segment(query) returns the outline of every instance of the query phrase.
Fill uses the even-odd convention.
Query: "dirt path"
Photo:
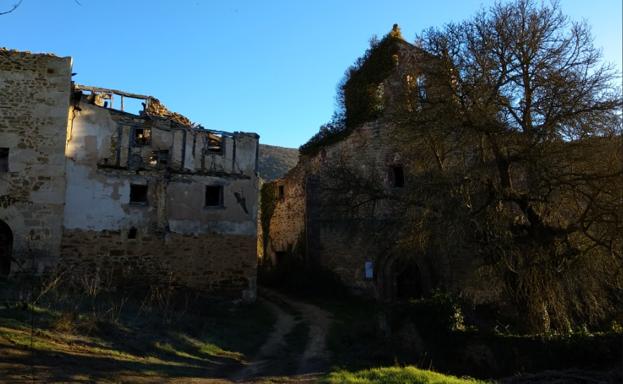
[[[302,302],[291,298],[271,290],[262,289],[261,299],[275,314],[277,318],[274,329],[260,350],[257,356],[242,370],[233,376],[232,380],[238,382],[252,381],[261,378],[273,383],[281,382],[276,376],[280,376],[286,383],[299,383],[314,382],[317,377],[326,372],[329,366],[330,356],[326,346],[326,340],[331,323],[331,314],[311,304]],[[299,325],[304,325],[308,331],[302,352],[297,356],[292,356],[292,345],[288,345],[288,337]],[[283,377],[284,364],[294,359],[296,366],[293,376]]]
[[[279,358],[279,352],[284,348],[286,335],[291,332],[295,324],[294,317],[286,312],[278,305],[271,301],[261,298],[259,299],[273,311],[277,318],[273,331],[260,349],[258,353],[247,366],[233,376],[232,380],[239,382],[248,380],[258,376],[267,371],[271,370],[271,364],[274,360]]]

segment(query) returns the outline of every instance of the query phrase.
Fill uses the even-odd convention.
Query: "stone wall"
[[[207,292],[217,292],[252,300],[255,295],[258,182],[257,167],[259,136],[253,133],[208,131],[167,110],[153,97],[152,109],[136,115],[113,109],[95,88],[71,87],[71,59],[50,55],[0,50],[0,157],[8,155],[8,159],[0,158],[0,273],[44,273],[58,267],[72,272],[71,276],[107,275],[111,279],[132,281],[137,284],[171,283]]]
[[[277,262],[276,257],[277,253],[290,251],[298,247],[298,242],[305,239],[306,186],[305,180],[306,174],[303,167],[297,166],[289,172],[285,178],[272,182],[274,186],[273,190],[274,194],[272,197],[275,203],[274,209],[270,220],[268,241],[264,248],[266,249],[265,258],[270,259],[273,266]],[[283,196],[280,196],[280,188],[283,192]]]
[[[253,300],[256,292],[256,261],[255,254],[256,238],[252,236],[218,235],[206,235],[196,236],[171,233],[151,234],[142,228],[137,231],[135,239],[128,239],[128,230],[117,230],[91,231],[75,229],[65,231],[63,238],[61,264],[68,277],[78,279],[77,283],[84,283],[83,278],[91,283],[97,279],[104,288],[117,286],[131,288],[135,287],[140,288],[150,284],[181,286],[204,292],[217,293],[223,296]]]
[[[457,287],[464,289],[468,280],[475,281],[484,276],[473,262],[443,251],[444,244],[435,244],[421,250],[419,239],[428,235],[415,233],[409,219],[415,220],[420,212],[413,183],[421,169],[421,165],[409,162],[407,147],[400,142],[405,132],[396,129],[395,122],[404,121],[402,113],[419,107],[419,100],[426,90],[420,88],[427,79],[419,78],[421,71],[419,64],[422,52],[412,45],[401,42],[396,57],[391,56],[396,67],[379,84],[366,84],[376,86],[378,99],[374,101],[380,117],[353,127],[349,127],[338,136],[327,133],[312,140],[295,168],[283,179],[274,182],[275,190],[283,185],[285,198],[277,201],[271,220],[265,257],[274,260],[284,256],[301,257],[289,254],[295,248],[305,249],[305,259],[332,271],[350,290],[383,299],[418,297],[438,288],[451,290]]]
[[[71,86],[71,59],[44,54],[35,54],[0,49],[0,148],[8,148],[8,172],[0,172],[0,219],[10,226],[13,239],[11,274],[35,271],[41,273],[55,265],[59,253],[62,229],[65,187],[65,131],[67,125]]]
[[[305,249],[305,257],[308,262],[320,265],[334,272],[346,286],[355,291],[378,297],[382,295],[380,286],[387,258],[387,239],[372,229],[383,220],[390,220],[399,214],[389,199],[381,199],[375,202],[373,211],[368,207],[351,208],[335,204],[349,191],[340,189],[332,190],[334,180],[330,180],[327,170],[344,167],[363,178],[369,179],[388,194],[401,192],[391,185],[389,167],[402,162],[394,144],[391,125],[381,120],[362,125],[341,141],[325,147],[315,156],[304,156],[293,170],[283,179],[274,181],[276,205],[271,219],[269,240],[265,257],[271,258],[274,264],[278,255],[286,255],[296,248]],[[365,277],[365,263],[371,263],[374,275]],[[279,197],[279,187],[283,188],[283,198]],[[304,246],[298,243],[304,241]]]
[[[209,292],[220,291],[251,300],[255,294],[256,250],[258,196],[257,157],[258,135],[249,133],[218,133],[222,147],[220,151],[211,150],[209,146],[215,133],[158,117],[131,114],[90,103],[83,95],[77,108],[72,108],[73,119],[68,128],[67,161],[67,185],[64,224],[62,269],[78,270],[81,275],[104,269],[118,278],[126,275],[137,284],[171,283]],[[145,192],[144,200],[139,202],[132,200],[132,191],[138,184]],[[206,191],[208,187],[219,190],[216,203],[207,203]],[[137,144],[137,131],[150,138]],[[141,235],[136,239],[127,239],[132,231]],[[154,154],[163,154],[163,158],[154,159]]]

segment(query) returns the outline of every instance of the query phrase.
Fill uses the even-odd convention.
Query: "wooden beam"
[[[106,93],[115,94],[121,96],[137,99],[147,100],[153,98],[152,96],[144,95],[137,94],[118,90],[104,88],[98,87],[75,84],[75,90],[82,90],[100,93]]]

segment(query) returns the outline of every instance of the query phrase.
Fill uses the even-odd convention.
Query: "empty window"
[[[368,280],[370,280],[374,278],[374,265],[372,261],[366,261],[364,265],[364,278]]]
[[[0,148],[0,172],[4,173],[9,172],[9,148]]]
[[[417,84],[418,94],[421,101],[426,101],[427,99],[426,82],[426,78],[423,74],[417,78]]]
[[[403,166],[399,165],[396,165],[391,167],[391,173],[390,171],[391,176],[392,186],[395,187],[404,187],[405,182]]]
[[[287,262],[287,252],[283,251],[276,251],[275,254],[275,261],[276,265],[280,265],[286,262]]]
[[[285,198],[285,187],[282,185],[281,184],[278,188],[278,196],[279,200],[284,200]]]
[[[155,151],[151,154],[149,162],[150,166],[160,168],[166,168],[168,165],[169,155],[169,151],[167,150],[158,150],[160,151]]]
[[[205,186],[205,207],[217,207],[223,205],[223,186]]]
[[[134,128],[133,133],[133,145],[136,146],[142,146],[149,145],[151,141],[151,128],[144,127],[142,128]]]
[[[147,185],[131,184],[130,187],[130,203],[137,204],[143,204],[143,205],[147,204],[147,195],[148,189]]]
[[[136,239],[137,237],[137,228],[133,227],[131,227],[128,231],[127,239]]]
[[[222,146],[223,140],[222,135],[221,135],[210,133],[208,136],[208,142],[207,151],[210,153],[222,153],[223,149],[223,144]]]

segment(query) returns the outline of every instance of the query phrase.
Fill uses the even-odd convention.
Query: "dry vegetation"
[[[273,320],[272,312],[260,304],[241,304],[221,303],[181,294],[170,290],[154,287],[147,293],[120,294],[86,281],[84,286],[65,287],[58,278],[44,282],[12,280],[1,284],[0,326],[0,371],[6,372],[5,383],[33,380],[40,382],[65,381],[72,382],[110,382],[127,381],[150,382],[154,380],[180,380],[184,378],[223,378],[241,368],[253,355],[270,331]]]

